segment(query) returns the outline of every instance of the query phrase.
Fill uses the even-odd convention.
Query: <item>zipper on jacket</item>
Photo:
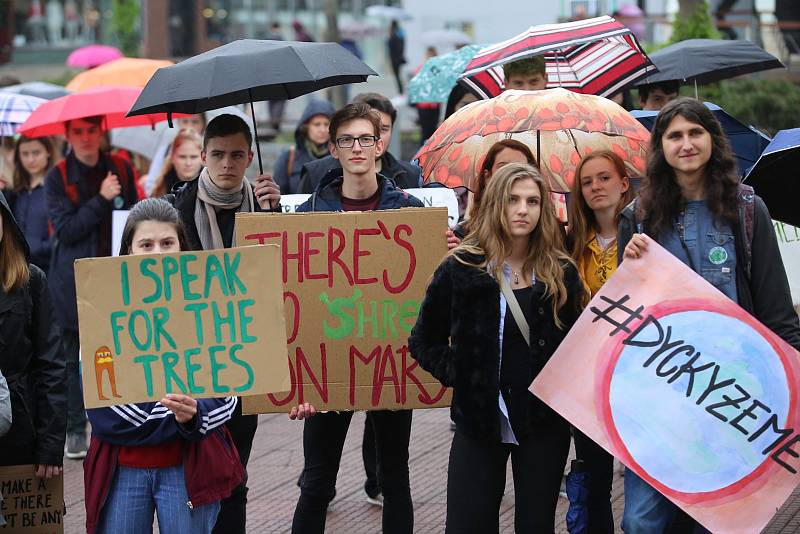
[[[187,501],[187,506],[190,508],[188,509],[193,509],[193,505],[191,501]]]

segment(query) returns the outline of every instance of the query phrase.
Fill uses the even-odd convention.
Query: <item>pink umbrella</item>
[[[75,50],[68,56],[66,64],[71,67],[82,68],[91,68],[99,66],[119,58],[123,57],[123,53],[118,49],[111,46],[94,44],[82,47]]]

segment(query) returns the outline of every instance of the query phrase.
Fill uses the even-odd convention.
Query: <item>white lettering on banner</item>
[[[773,225],[775,230],[777,239],[790,287],[792,297],[792,301],[795,306],[800,305],[800,227],[795,227],[779,221],[773,221]]]

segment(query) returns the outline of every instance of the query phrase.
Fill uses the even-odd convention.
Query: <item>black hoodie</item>
[[[33,463],[47,465],[62,465],[66,426],[67,397],[65,360],[59,350],[57,328],[53,320],[46,278],[42,270],[29,262],[30,279],[24,287],[7,293],[0,288],[0,369],[8,382],[12,407],[12,426],[10,431],[0,439],[0,465],[16,465]],[[16,223],[4,195],[0,192],[0,217],[11,222],[11,231],[2,236],[2,240],[15,239],[24,249],[29,261],[29,248],[22,232]]]

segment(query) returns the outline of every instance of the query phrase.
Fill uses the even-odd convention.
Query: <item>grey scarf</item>
[[[234,190],[221,189],[213,183],[208,172],[207,168],[203,168],[199,177],[197,199],[194,216],[195,222],[202,247],[205,250],[224,248],[224,244],[218,224],[216,214],[216,209],[231,209],[236,208],[236,212],[250,212],[254,211],[252,187],[247,178],[243,179],[241,188]],[[232,244],[235,245],[235,230]]]

